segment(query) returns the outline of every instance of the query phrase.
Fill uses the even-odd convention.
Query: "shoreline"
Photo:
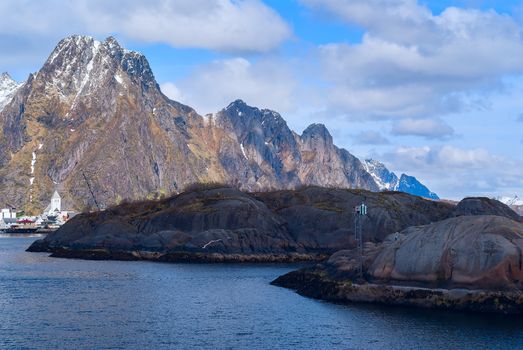
[[[50,253],[50,257],[59,258],[87,260],[106,260],[129,261],[145,261],[169,263],[289,263],[312,262],[321,262],[328,258],[328,254],[289,253],[267,254],[263,253],[255,254],[229,253],[231,254],[194,252],[183,251],[175,252],[159,252],[134,250],[132,251],[101,249],[83,249],[82,250],[66,248],[51,248],[31,245],[26,251],[29,252],[41,252]]]
[[[332,279],[325,271],[307,271],[302,269],[288,273],[275,279],[271,284],[277,286],[293,290],[300,295],[316,299],[342,304],[361,303],[443,310],[518,315],[523,314],[523,294],[519,290],[503,291],[498,291],[478,289],[452,288],[436,288],[388,284],[366,283],[355,283],[350,280]]]

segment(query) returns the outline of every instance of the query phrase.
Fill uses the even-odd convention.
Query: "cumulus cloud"
[[[364,131],[356,135],[355,134],[354,140],[355,138],[356,143],[366,145],[381,145],[390,144],[390,141],[379,132],[371,130],[367,131]]]
[[[301,0],[306,6],[324,11],[364,30],[364,34],[361,43],[334,43],[322,46],[319,53],[324,71],[324,78],[331,83],[330,104],[345,111],[389,117],[423,117],[458,111],[470,105],[466,94],[484,92],[500,85],[504,76],[523,73],[523,61],[518,58],[523,56],[522,28],[511,17],[494,12],[450,7],[436,16],[426,7],[413,0]]]
[[[523,181],[519,171],[523,166],[520,162],[508,159],[491,153],[487,150],[482,148],[468,149],[448,145],[440,147],[400,147],[391,152],[381,155],[382,159],[386,159],[389,166],[393,169],[411,174],[423,180],[431,189],[444,197],[458,199],[463,196],[480,195],[496,196],[500,193],[516,193],[523,185]]]
[[[420,147],[400,147],[393,153],[388,154],[389,158],[403,167],[416,168],[431,168],[456,170],[457,169],[480,169],[493,164],[498,164],[502,159],[492,155],[486,150],[481,148],[473,149],[463,149],[447,145],[442,147],[432,148],[428,146]]]
[[[121,1],[93,0],[63,1],[53,0],[33,1],[29,3],[13,0],[5,0],[0,3],[0,35],[21,37],[36,34],[40,36],[58,37],[76,33],[89,33],[101,35],[118,33],[132,40],[154,43],[163,43],[178,47],[202,48],[223,51],[251,51],[264,52],[274,49],[291,35],[291,30],[284,20],[274,11],[260,0],[168,0],[148,2],[133,0]]]
[[[178,87],[173,83],[169,82],[160,85],[161,90],[163,94],[170,98],[172,100],[180,102],[184,100],[185,98]]]
[[[420,136],[431,139],[440,139],[447,138],[454,134],[454,129],[451,127],[444,121],[438,118],[432,119],[404,119],[393,124],[392,133],[396,135],[405,136],[409,135],[416,136]]]
[[[191,105],[200,113],[211,113],[223,108],[236,99],[241,99],[251,105],[273,109],[284,112],[294,109],[295,103],[296,83],[289,67],[283,62],[271,60],[263,60],[252,63],[243,57],[237,57],[229,59],[217,60],[198,67],[186,78],[176,82],[175,98],[177,93],[180,98],[179,102]],[[165,94],[170,95],[165,90],[171,88],[175,84],[169,85],[161,85]]]

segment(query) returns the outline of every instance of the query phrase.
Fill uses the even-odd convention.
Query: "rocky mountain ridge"
[[[252,107],[238,99],[219,112],[203,117],[189,107],[169,99],[161,92],[146,58],[141,54],[122,48],[112,36],[102,42],[83,36],[71,36],[60,41],[40,70],[14,91],[0,112],[0,204],[7,204],[39,214],[54,190],[61,192],[66,208],[82,209],[95,206],[85,179],[89,181],[98,202],[109,205],[128,199],[153,198],[180,191],[190,184],[198,182],[215,182],[231,184],[248,191],[296,188],[303,185],[348,188],[362,188],[374,191],[381,189],[361,161],[346,150],[336,147],[328,130],[322,124],[312,124],[300,135],[290,130],[285,121],[277,112]]]
[[[365,169],[371,176],[381,190],[398,191],[412,194],[431,199],[438,200],[439,196],[431,191],[414,177],[403,173],[399,178],[394,172],[389,171],[383,163],[372,159],[367,159],[362,162]]]

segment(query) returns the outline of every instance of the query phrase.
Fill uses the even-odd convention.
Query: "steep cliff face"
[[[348,152],[335,146],[328,130],[321,124],[312,124],[300,136],[290,130],[285,121],[277,112],[248,106],[242,100],[237,100],[215,115],[215,126],[227,132],[235,142],[231,144],[222,142],[220,148],[219,159],[226,171],[234,181],[248,189],[288,189],[303,185],[314,185],[330,187],[361,188],[377,191],[378,188],[359,160]]]
[[[226,142],[222,141],[218,148],[218,156],[220,163],[233,182],[243,188],[257,190],[273,188],[293,188],[301,183],[297,170],[299,164],[301,160],[298,146],[293,133],[279,114],[273,111],[248,106],[242,100],[237,100],[213,116],[213,126],[231,136]]]
[[[203,119],[190,108],[169,100],[160,91],[145,57],[137,53],[125,50],[112,38],[100,43],[88,37],[73,36],[61,41],[38,73],[31,76],[0,114],[1,137],[0,142],[0,172],[3,190],[0,197],[17,205],[28,204],[28,209],[42,206],[53,188],[57,188],[72,207],[79,207],[92,203],[82,173],[87,174],[99,202],[112,203],[122,197],[141,198],[161,191],[170,192],[177,190],[180,185],[206,179],[202,175],[207,168],[212,168],[205,157],[199,157],[190,149],[200,147],[201,136],[190,139],[191,129],[198,131]]]
[[[274,111],[251,107],[239,99],[217,113],[202,117],[191,108],[169,99],[163,95],[144,55],[123,49],[112,36],[102,42],[83,36],[71,36],[61,41],[38,72],[31,75],[21,87],[2,75],[10,89],[4,100],[5,107],[0,110],[0,205],[8,204],[39,214],[54,190],[59,190],[67,208],[93,207],[94,201],[88,189],[87,178],[99,203],[109,205],[128,199],[149,198],[180,191],[189,184],[197,182],[217,182],[234,185],[245,190],[291,189],[304,185],[366,189],[378,192],[380,188],[361,162],[346,150],[336,147],[327,129],[322,124],[313,124],[300,135],[290,130],[283,118]]]

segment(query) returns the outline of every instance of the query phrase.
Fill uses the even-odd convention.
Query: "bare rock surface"
[[[190,184],[217,182],[232,185],[247,191],[299,188],[304,185],[344,188],[358,188],[379,191],[376,182],[357,157],[335,145],[327,128],[320,124],[310,125],[301,135],[291,130],[281,115],[272,110],[253,107],[238,99],[216,113],[202,116],[190,107],[169,99],[162,92],[144,55],[124,49],[112,36],[101,42],[90,37],[74,35],[61,40],[38,72],[30,75],[23,84],[17,85],[5,74],[0,77],[0,206],[13,206],[32,214],[40,214],[54,190],[60,191],[66,209],[94,209],[95,205],[84,176],[88,179],[97,201],[109,206],[128,200],[152,199],[184,191]]]
[[[354,247],[354,222],[353,207],[365,199],[372,207],[365,232],[365,240],[379,242],[389,234],[412,225],[426,224],[447,217],[452,211],[452,205],[431,201],[401,193],[376,193],[365,191],[309,187],[294,191],[290,190],[258,193],[245,193],[233,188],[208,186],[189,191],[164,200],[125,203],[101,212],[85,213],[75,217],[58,230],[32,245],[30,251],[47,251],[72,257],[76,253],[101,249],[108,252],[134,252],[145,251],[166,254],[183,252],[193,254],[278,254],[287,255],[292,260],[296,254],[308,255],[308,259],[325,256],[341,249]]]
[[[397,234],[390,235],[382,244],[366,243],[363,261],[363,278],[357,273],[360,262],[357,250],[345,250],[332,255],[328,261],[311,268],[292,272],[275,280],[274,284],[294,289],[303,294],[319,298],[342,301],[358,301],[470,310],[518,313],[523,312],[523,297],[519,290],[523,287],[523,223],[500,216],[478,215],[474,216],[459,216],[428,225],[410,227]]]
[[[497,200],[484,197],[467,197],[458,203],[454,211],[453,216],[483,215],[494,215],[507,217],[513,220],[523,222],[523,218],[509,206]]]

